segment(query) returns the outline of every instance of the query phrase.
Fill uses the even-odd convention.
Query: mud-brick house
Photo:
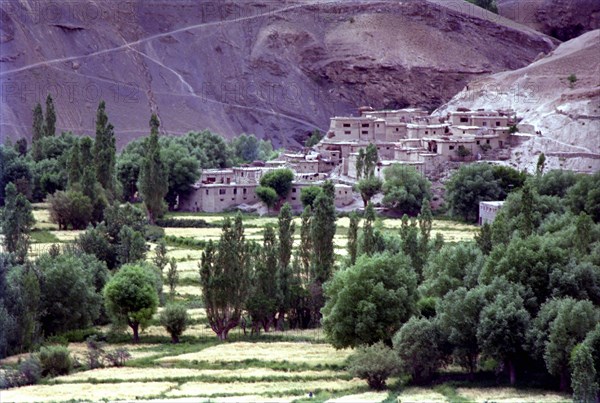
[[[485,202],[480,202],[479,207],[479,222],[478,220],[479,225],[489,224],[493,223],[499,211],[505,202],[501,201],[483,201]]]

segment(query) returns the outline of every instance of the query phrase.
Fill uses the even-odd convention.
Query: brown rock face
[[[0,74],[2,89],[0,120],[2,138],[30,137],[33,104],[52,92],[58,113],[58,129],[93,135],[95,112],[99,99],[106,99],[110,121],[114,124],[119,146],[148,133],[150,111],[158,112],[164,132],[175,135],[207,128],[229,137],[245,132],[272,139],[276,145],[298,145],[313,128],[327,129],[330,116],[353,114],[361,104],[381,108],[419,106],[434,109],[460,91],[469,80],[491,73],[520,68],[556,47],[548,37],[501,17],[490,17],[473,6],[450,8],[445,1],[346,1],[320,0],[212,2],[154,0],[141,2],[76,0],[67,2],[18,1],[1,3],[1,42]]]
[[[562,41],[567,41],[589,31],[600,28],[600,1],[594,0],[497,0],[499,14],[503,16],[528,26]]]

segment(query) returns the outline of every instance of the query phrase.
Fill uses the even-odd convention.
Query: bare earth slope
[[[535,0],[531,1],[515,0],[497,0],[499,14],[563,41],[569,40],[589,31],[600,28],[600,1],[596,0]]]
[[[93,135],[95,111],[99,99],[104,98],[120,147],[135,137],[146,135],[151,110],[159,114],[164,132],[175,134],[208,128],[229,137],[245,132],[273,139],[276,144],[296,145],[314,128],[326,129],[330,116],[354,113],[357,107],[366,104],[377,108],[419,106],[434,109],[460,91],[468,81],[487,74],[524,67],[540,54],[556,47],[552,39],[504,18],[489,19],[474,6],[447,8],[442,1],[352,1],[314,0],[221,2],[198,2],[189,0],[140,2],[82,0],[46,3],[33,0],[1,1],[0,70],[2,89],[0,120],[2,138],[30,137],[33,104],[51,92],[55,96],[58,114],[58,129]]]
[[[519,127],[522,131],[532,133],[531,139],[513,150],[512,165],[533,170],[540,152],[544,152],[548,158],[548,168],[565,168],[589,172],[600,170],[600,30],[594,30],[563,44],[546,56],[526,67],[515,71],[498,73],[485,78],[475,80],[449,102],[436,112],[440,113],[455,110],[459,107],[497,109],[514,109],[521,120]],[[578,81],[571,87],[567,78],[574,73]]]

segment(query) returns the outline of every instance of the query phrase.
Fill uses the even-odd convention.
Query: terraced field
[[[229,342],[219,343],[209,326],[202,302],[197,266],[203,252],[200,246],[180,246],[170,243],[167,255],[176,258],[179,277],[175,298],[188,305],[191,323],[178,345],[171,344],[168,334],[158,323],[158,314],[141,335],[141,344],[129,345],[130,333],[118,337],[104,348],[108,350],[120,347],[127,348],[133,357],[123,367],[78,371],[66,376],[43,380],[42,384],[0,391],[0,402],[25,402],[108,401],[131,400],[154,402],[281,402],[326,401],[342,403],[359,402],[482,402],[492,400],[498,402],[548,402],[569,401],[566,396],[537,391],[527,391],[505,388],[458,388],[445,385],[431,389],[403,387],[400,379],[389,380],[390,391],[371,392],[364,381],[352,379],[345,369],[345,361],[352,350],[336,350],[327,343],[321,329],[264,333],[256,337],[238,327],[231,332]],[[61,231],[52,223],[44,205],[36,205],[34,212],[37,221],[32,256],[45,252],[53,244],[66,245],[79,235],[80,231]],[[433,234],[441,233],[446,241],[453,242],[473,239],[477,227],[440,219],[433,224]],[[221,230],[216,228],[165,228],[166,235],[199,241],[219,238]],[[276,218],[248,216],[244,219],[247,240],[261,241],[265,225],[276,223]],[[338,257],[345,256],[349,218],[339,218],[337,224],[335,250]],[[184,213],[172,215],[181,219],[202,219],[217,226],[223,221],[223,215],[190,214]],[[398,219],[383,219],[379,225],[386,232],[397,233],[401,224]],[[85,361],[85,343],[70,343],[69,348],[78,360]],[[25,355],[8,357],[0,363],[14,367]],[[299,242],[300,219],[296,218],[296,247]],[[149,244],[148,260],[152,257],[155,244]],[[109,327],[99,329],[109,334]]]

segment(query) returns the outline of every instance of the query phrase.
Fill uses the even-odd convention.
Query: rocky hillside
[[[537,0],[533,1],[513,0],[496,0],[499,14],[503,16],[528,26],[534,29],[563,41],[572,39],[586,32],[596,29],[600,29],[600,1],[596,0]]]
[[[521,120],[519,127],[523,143],[512,151],[511,164],[521,169],[534,170],[540,151],[547,155],[547,166],[551,169],[562,168],[588,172],[600,170],[600,30],[595,30],[562,44],[558,48],[526,67],[515,71],[498,73],[472,82],[447,104],[435,112],[443,114],[463,106],[472,109],[514,109]]]
[[[30,137],[32,106],[51,92],[55,97],[58,114],[58,129],[93,135],[95,110],[100,98],[106,99],[108,113],[115,126],[119,146],[136,137],[147,134],[150,112],[157,111],[165,133],[176,134],[207,128],[230,137],[245,132],[273,139],[276,144],[298,145],[313,128],[327,129],[330,116],[355,113],[357,107],[366,104],[378,108],[421,106],[432,109],[449,100],[471,80],[492,73],[525,67],[542,52],[550,52],[556,44],[544,35],[500,17],[490,18],[472,5],[464,8],[439,0],[396,1],[292,0],[273,2],[251,0],[240,3],[217,1],[196,2],[191,0],[139,2],[81,0],[48,3],[31,0],[1,2],[0,28],[2,97],[0,120],[2,137]]]

